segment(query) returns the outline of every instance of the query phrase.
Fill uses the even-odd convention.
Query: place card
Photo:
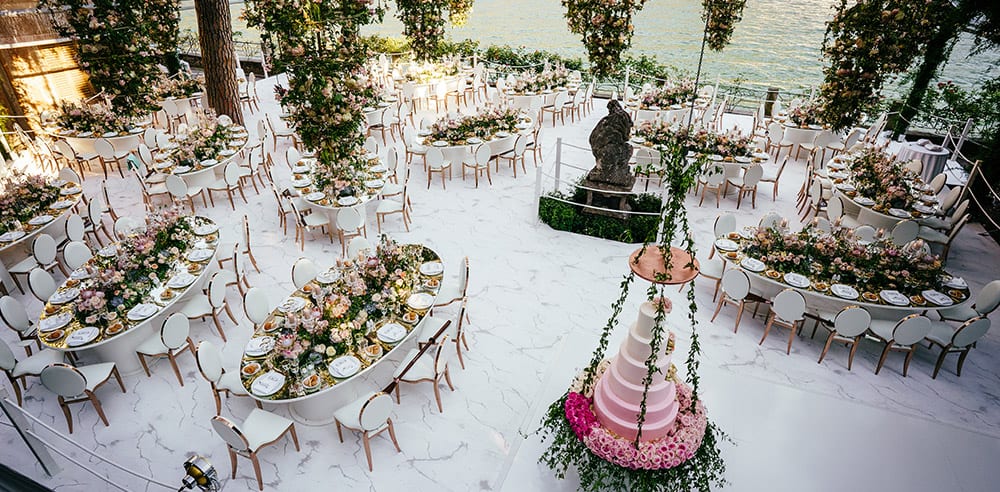
[[[251,386],[251,391],[255,396],[264,397],[270,396],[281,390],[285,383],[286,379],[285,375],[274,371],[269,371],[254,380]]]
[[[100,329],[93,326],[90,326],[77,330],[67,337],[66,342],[67,346],[72,347],[78,347],[89,343],[96,339],[100,334]]]
[[[333,360],[328,366],[328,370],[333,377],[341,379],[350,377],[357,373],[361,367],[361,361],[356,357],[352,355],[346,355]]]

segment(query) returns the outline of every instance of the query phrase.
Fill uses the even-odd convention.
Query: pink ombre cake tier
[[[630,439],[635,439],[638,427],[637,423],[644,386],[643,381],[647,373],[645,362],[651,352],[650,347],[651,333],[656,311],[656,305],[648,301],[641,306],[637,322],[630,328],[628,336],[621,345],[619,353],[613,358],[610,367],[603,375],[595,388],[594,401],[595,411],[602,425],[621,436]],[[646,415],[643,426],[642,441],[656,440],[669,434],[673,429],[679,405],[676,400],[676,388],[674,382],[665,379],[670,367],[671,355],[668,348],[667,337],[664,335],[656,362],[659,371],[650,386],[647,394]]]

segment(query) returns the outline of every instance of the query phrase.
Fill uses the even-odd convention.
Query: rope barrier
[[[9,406],[16,409],[24,416],[36,424],[49,431],[57,437],[95,458],[124,472],[153,484],[172,490],[176,490],[175,486],[161,482],[124,467],[99,455],[76,442],[55,429],[20,407],[14,405],[7,399],[5,399]],[[128,490],[101,476],[90,470],[87,465],[81,464],[67,456],[50,443],[42,438],[37,433],[26,429],[25,433],[41,441],[46,447],[74,463],[86,469],[100,478],[122,490]]]

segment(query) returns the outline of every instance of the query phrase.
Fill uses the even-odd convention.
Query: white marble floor
[[[443,191],[438,183],[428,190],[415,163],[411,189],[414,207],[412,232],[407,233],[397,217],[383,229],[401,241],[428,243],[454,266],[467,254],[472,263],[466,370],[452,364],[456,392],[443,391],[444,414],[438,413],[429,386],[406,387],[393,416],[403,453],[396,453],[386,438],[373,441],[375,472],[369,474],[359,439],[354,435],[339,443],[334,427],[299,427],[301,453],[285,441],[260,453],[267,490],[313,490],[325,487],[382,490],[574,490],[574,480],[558,481],[535,462],[544,446],[532,435],[542,410],[564,390],[573,374],[588,361],[627,268],[626,257],[636,246],[554,231],[536,220],[533,173],[515,178],[503,168],[492,185],[478,188],[456,176]],[[823,343],[801,336],[787,356],[779,340],[758,346],[762,320],[745,320],[738,334],[733,334],[730,309],[710,324],[712,301],[708,283],[697,284],[704,395],[708,412],[737,443],[724,446],[731,490],[841,490],[846,483],[859,490],[992,490],[1000,471],[987,465],[1000,456],[1000,331],[994,329],[970,355],[961,378],[956,377],[952,359],[937,380],[930,379],[935,353],[919,350],[906,379],[901,376],[902,356],[893,353],[881,375],[873,375],[878,348],[864,344],[852,371],[846,371],[846,351],[833,348],[823,364],[815,364]],[[235,481],[228,479],[230,469],[225,446],[208,424],[215,411],[208,385],[199,375],[194,360],[185,354],[179,362],[187,384],[181,389],[165,362],[157,363],[152,378],[137,374],[126,378],[126,395],[109,386],[98,391],[112,426],[105,428],[87,404],[74,407],[77,442],[135,470],[171,484],[180,478],[182,461],[192,452],[207,455],[226,479],[225,490],[256,490],[250,462],[241,460]],[[248,215],[262,273],[251,272],[252,283],[265,289],[274,305],[291,290],[290,266],[301,255],[331,265],[341,249],[320,235],[308,241],[303,253],[279,230],[273,194],[248,191],[248,205],[198,210],[224,223],[224,236],[236,240],[240,215]],[[60,459],[64,470],[55,477],[45,477],[13,430],[0,425],[3,462],[54,489],[73,491],[103,490],[107,487],[81,469]],[[975,291],[1000,274],[995,258],[1000,249],[974,225],[963,230],[948,266],[969,280]],[[772,209],[794,218],[794,197],[803,177],[802,165],[788,165],[776,203],[762,193],[755,210],[743,206],[737,213],[741,225],[754,223]],[[605,112],[600,100],[596,111],[580,123],[543,129],[544,167],[553,165],[556,138],[584,146],[591,129]],[[66,426],[55,398],[34,381],[23,407],[60,430]],[[712,219],[721,211],[735,211],[734,200],[700,208],[690,196],[687,200],[695,236],[701,245],[710,244]],[[133,180],[109,179],[113,205],[122,214],[142,213]],[[134,490],[159,490],[99,463],[91,467]],[[226,355],[237,356],[249,334],[244,319],[240,330],[224,319],[230,338]],[[686,352],[690,329],[679,310],[669,318],[681,353]],[[248,399],[232,398],[224,403],[223,415],[243,419],[254,406]],[[645,286],[637,283],[623,314],[623,323],[631,322]],[[290,180],[280,143],[274,175],[281,185]],[[207,325],[194,327],[193,338],[219,340]],[[593,159],[580,151],[566,153],[563,158],[588,166]],[[385,386],[389,374],[372,374],[371,388]],[[99,179],[87,179],[88,194],[97,190]],[[374,234],[374,211],[369,209],[369,233]],[[231,293],[229,300],[239,306],[238,295]],[[279,405],[267,409],[287,415]]]

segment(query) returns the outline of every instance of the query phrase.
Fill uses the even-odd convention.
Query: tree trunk
[[[242,113],[238,87],[236,57],[229,4],[228,0],[194,0],[197,15],[199,38],[206,84],[206,91],[209,105],[217,114],[230,116],[235,123],[242,125],[244,121]]]

